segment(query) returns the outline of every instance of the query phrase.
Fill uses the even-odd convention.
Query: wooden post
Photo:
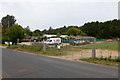
[[[92,58],[96,58],[96,38],[94,38],[94,48],[92,48]]]
[[[19,43],[19,39],[17,39],[17,45]]]

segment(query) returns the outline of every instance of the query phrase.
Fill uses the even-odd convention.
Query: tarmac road
[[[2,51],[2,65],[3,73],[2,77],[5,78],[118,78],[118,69],[113,67],[102,66],[88,63],[73,61],[64,60],[40,55],[26,54],[28,53],[21,52],[10,50],[3,48]]]

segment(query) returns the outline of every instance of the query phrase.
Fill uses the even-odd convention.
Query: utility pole
[[[9,20],[8,22],[8,45],[10,48],[10,43],[9,32]]]

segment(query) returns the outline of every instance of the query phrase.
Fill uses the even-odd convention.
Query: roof
[[[43,35],[44,38],[45,36],[48,37],[56,37],[56,35],[45,35],[47,34]]]
[[[80,39],[95,39],[95,37],[89,36],[76,36],[78,37],[72,36],[68,36],[67,38]]]
[[[68,36],[66,35],[61,35],[60,37],[64,38]]]
[[[48,37],[56,37],[56,35],[49,35],[46,34],[42,36],[45,37],[45,36]],[[64,38],[68,36],[66,35],[61,35],[60,37]]]

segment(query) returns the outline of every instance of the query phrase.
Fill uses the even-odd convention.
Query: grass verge
[[[0,44],[0,46],[9,46],[6,44]]]
[[[17,49],[18,47],[14,45],[14,46],[7,47],[7,49]]]
[[[118,67],[118,66],[120,63],[120,59],[117,58],[117,59],[104,58],[96,58],[94,59],[91,58],[87,59],[80,59],[80,60],[92,63],[96,64],[107,65],[111,66]]]
[[[59,56],[63,55],[63,48],[59,50],[55,47],[53,48],[46,48],[46,52],[44,52],[43,47],[44,46],[35,46],[31,45],[33,46],[21,45],[13,45],[9,47],[6,48],[9,49],[15,49],[21,51],[29,52],[32,53],[45,55],[54,56]]]

